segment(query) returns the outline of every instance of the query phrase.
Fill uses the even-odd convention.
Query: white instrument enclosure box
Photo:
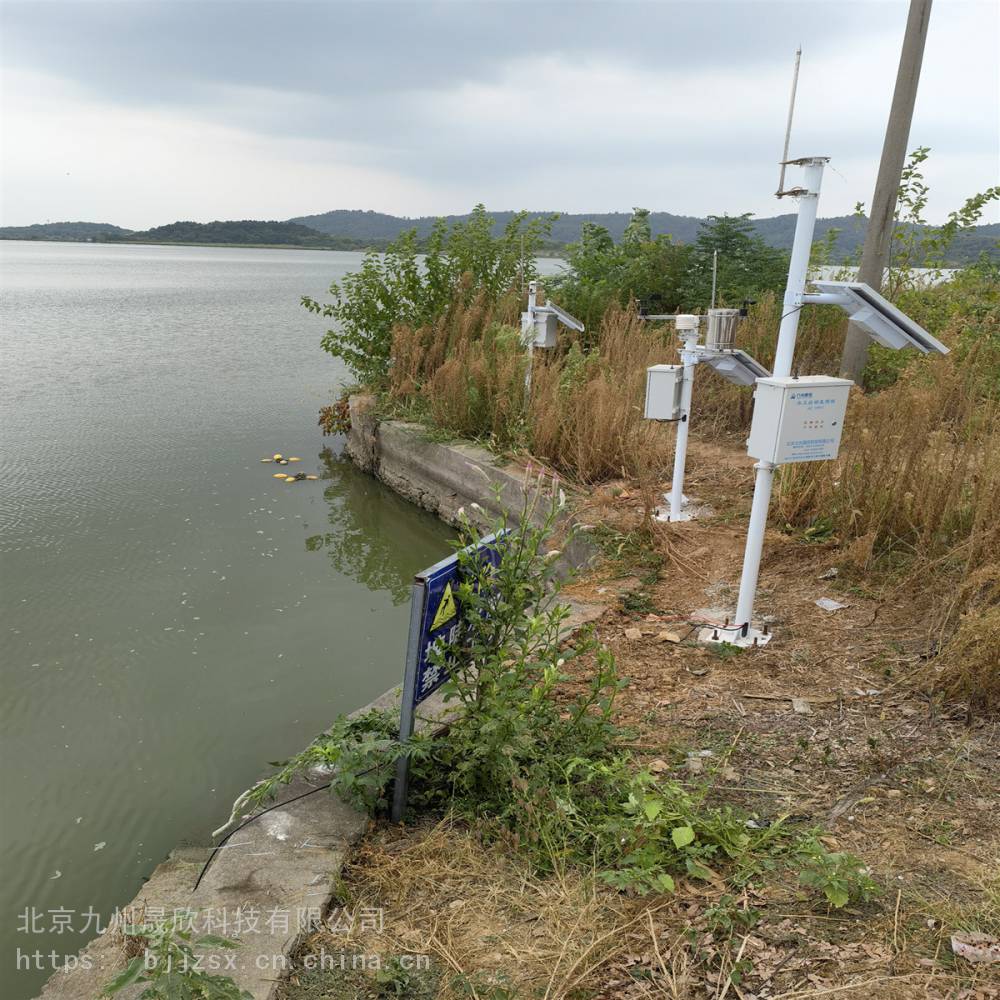
[[[854,384],[850,380],[818,375],[801,377],[770,377],[757,379],[751,430],[747,444],[749,456],[777,465],[789,463],[834,459],[838,454],[850,388]]]
[[[557,316],[551,313],[545,314],[536,313],[534,317],[535,334],[534,341],[534,347],[549,349],[556,348],[558,341],[558,329],[559,321]]]
[[[680,413],[680,399],[684,373],[684,366],[660,364],[647,368],[647,381],[645,403],[645,418],[652,420],[676,420]]]

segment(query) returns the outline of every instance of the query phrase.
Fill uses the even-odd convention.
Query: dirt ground
[[[645,503],[642,491],[621,483],[592,494],[582,518],[599,525],[608,561],[567,589],[571,596],[609,604],[596,628],[628,682],[617,703],[618,719],[635,730],[634,748],[651,769],[689,783],[767,823],[781,819],[824,828],[826,845],[863,857],[883,892],[875,903],[829,911],[780,874],[731,900],[722,885],[681,883],[670,897],[627,898],[598,886],[592,873],[565,872],[558,878],[538,879],[514,856],[480,843],[474,833],[446,822],[374,830],[346,871],[344,910],[381,911],[379,927],[354,925],[346,935],[320,934],[306,944],[304,956],[332,946],[380,956],[429,955],[430,970],[411,972],[396,966],[352,980],[300,974],[284,987],[286,1000],[350,996],[586,997],[609,998],[671,997],[745,1000],[812,997],[1000,999],[1000,964],[974,964],[952,954],[951,936],[963,931],[1000,935],[1000,729],[996,720],[969,717],[964,708],[927,698],[911,683],[933,643],[920,613],[900,592],[847,568],[835,540],[820,541],[769,530],[756,611],[775,633],[768,646],[745,651],[696,645],[693,623],[705,616],[720,618],[734,609],[752,480],[748,460],[739,450],[693,443],[688,493],[712,504],[715,513],[693,522],[656,527],[655,551],[636,541]],[[825,596],[845,606],[828,612],[814,603]]]

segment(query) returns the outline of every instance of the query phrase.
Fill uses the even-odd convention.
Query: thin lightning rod
[[[776,196],[781,198],[784,193],[785,170],[788,157],[794,109],[802,50],[801,45],[796,49],[793,77],[784,144],[778,188]]]

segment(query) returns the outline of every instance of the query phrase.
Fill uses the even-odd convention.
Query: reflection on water
[[[308,552],[325,552],[337,572],[353,578],[374,590],[382,590],[390,594],[396,606],[408,601],[414,574],[412,559],[400,560],[400,553],[410,548],[436,553],[428,565],[449,553],[441,548],[441,526],[439,522],[414,519],[412,506],[394,494],[386,498],[383,488],[370,476],[358,474],[346,455],[326,449],[320,456],[324,464],[324,496],[329,505],[329,519],[331,530],[311,535],[304,540]],[[401,540],[393,529],[404,515],[407,519],[406,538]],[[373,502],[377,494],[380,502]]]

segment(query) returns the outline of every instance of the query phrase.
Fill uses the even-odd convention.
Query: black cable
[[[317,792],[330,788],[334,782],[330,781],[325,784],[309,790],[293,797],[274,804],[247,819],[224,836],[220,842],[214,846],[193,887],[192,892],[196,891],[216,854],[234,834],[267,813],[299,800]],[[380,765],[376,765],[358,773],[356,777],[361,777],[379,769]]]
[[[196,892],[216,853],[234,834],[267,813],[305,797],[328,788],[332,785],[332,781],[273,805],[248,818],[242,823],[226,834],[218,844],[214,846],[199,875],[191,891]]]
[[[690,624],[691,627],[684,637],[681,639],[681,643],[687,642],[687,641],[693,633],[703,627],[705,627],[699,623],[694,623],[688,622],[685,624]]]

